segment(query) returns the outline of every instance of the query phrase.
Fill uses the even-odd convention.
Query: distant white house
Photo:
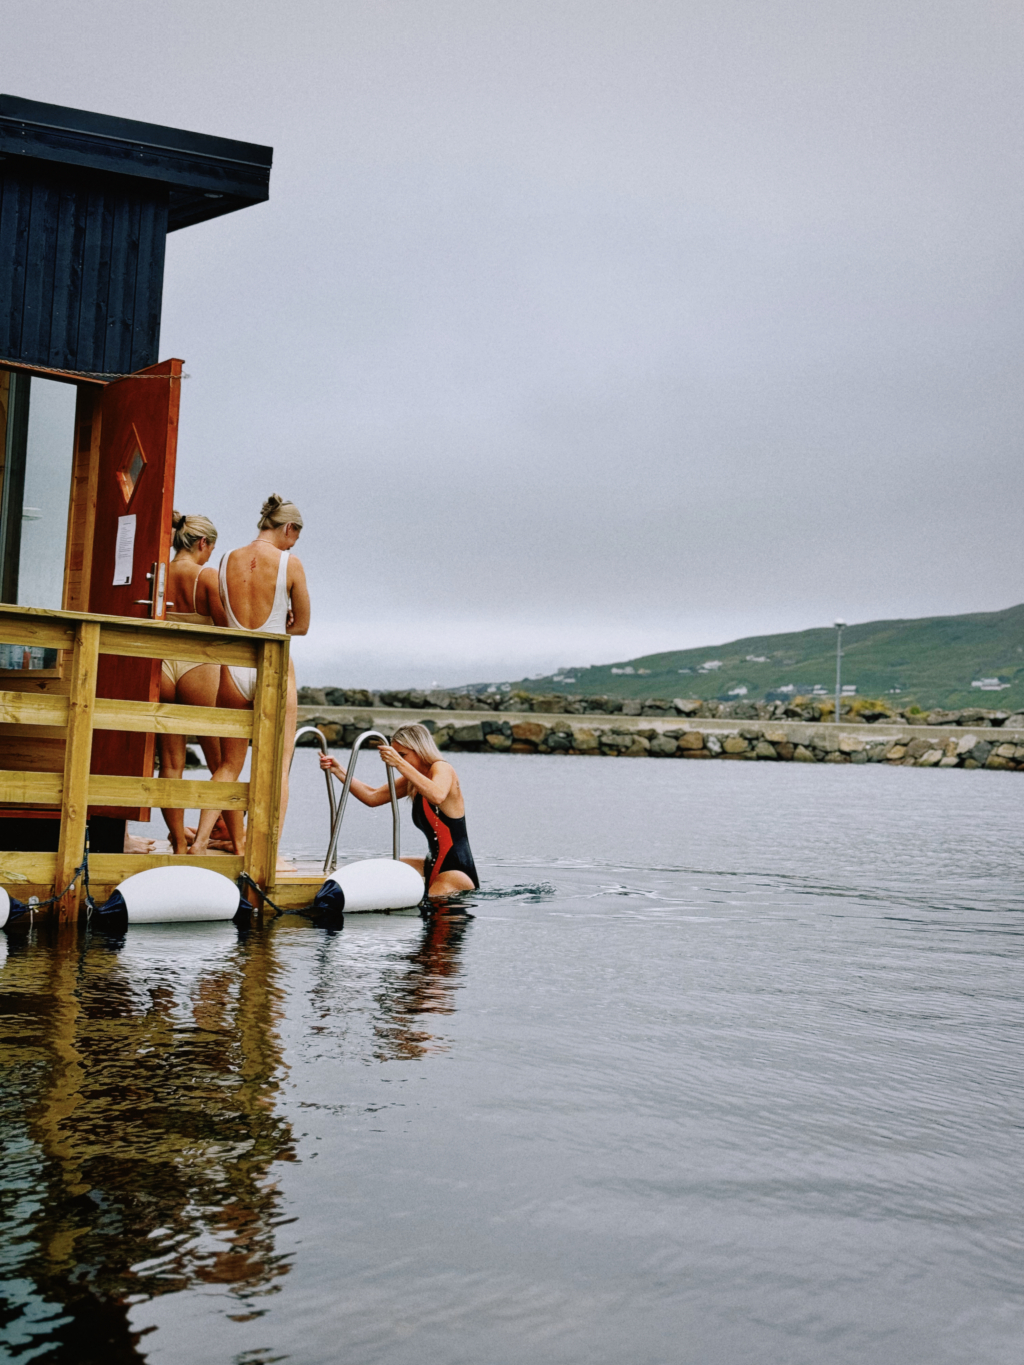
[[[857,686],[852,684],[843,684],[841,690],[843,696],[851,695],[855,695],[857,690]]]
[[[705,673],[719,669],[723,666],[722,661],[714,660],[710,661],[707,661],[698,668],[698,673]]]
[[[633,675],[635,671],[632,666],[625,666],[621,668],[612,667],[610,672],[614,675]]]
[[[996,691],[1008,689],[1011,685],[1010,683],[1002,683],[998,677],[993,678],[985,678],[978,680],[972,681],[971,686],[973,688],[986,691]]]
[[[748,695],[748,687],[741,685],[727,691],[728,696],[742,697]]]
[[[747,655],[745,662],[762,663],[766,663],[769,661],[767,656],[759,656]]]

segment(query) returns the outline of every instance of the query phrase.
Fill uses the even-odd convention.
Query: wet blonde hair
[[[397,727],[391,737],[391,745],[398,743],[409,749],[426,762],[431,763],[441,760],[443,756],[436,744],[430,731],[422,723],[413,723]]]
[[[291,524],[300,529],[303,525],[302,515],[295,504],[282,498],[280,494],[272,493],[263,504],[258,525],[259,530],[273,529]]]
[[[191,551],[201,539],[205,538],[212,544],[216,542],[218,535],[217,529],[209,518],[198,514],[186,516],[175,510],[172,514],[173,539],[172,544],[175,551]]]

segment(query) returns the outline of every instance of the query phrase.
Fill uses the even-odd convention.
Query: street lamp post
[[[842,620],[835,620],[835,626],[837,633],[835,702],[834,722],[839,723],[840,719],[841,689],[842,634],[847,623]]]

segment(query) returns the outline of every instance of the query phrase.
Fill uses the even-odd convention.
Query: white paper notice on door
[[[129,586],[132,580],[134,548],[136,529],[136,515],[119,516],[116,541],[113,586]]]

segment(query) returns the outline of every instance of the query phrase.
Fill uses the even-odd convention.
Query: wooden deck
[[[168,854],[91,854],[88,864],[93,897],[104,897],[125,877],[149,867],[182,864],[207,867],[234,880],[242,870],[281,904],[305,905],[323,878],[291,873],[280,884],[276,870],[289,642],[288,637],[76,612],[51,611],[0,604],[0,642],[62,650],[61,667],[45,676],[6,673],[0,683],[0,804],[11,815],[60,815],[60,840],[57,852],[0,851],[0,883],[13,897],[46,899],[67,885],[83,858],[89,806],[208,808],[242,810],[248,818],[245,857],[217,855],[201,858]],[[228,735],[252,740],[250,781],[231,783],[103,775],[90,772],[93,733],[102,730],[130,733]],[[253,709],[242,711],[96,697],[97,669],[101,654],[256,667],[257,683]],[[81,882],[52,909],[62,919],[75,919],[81,910]]]

